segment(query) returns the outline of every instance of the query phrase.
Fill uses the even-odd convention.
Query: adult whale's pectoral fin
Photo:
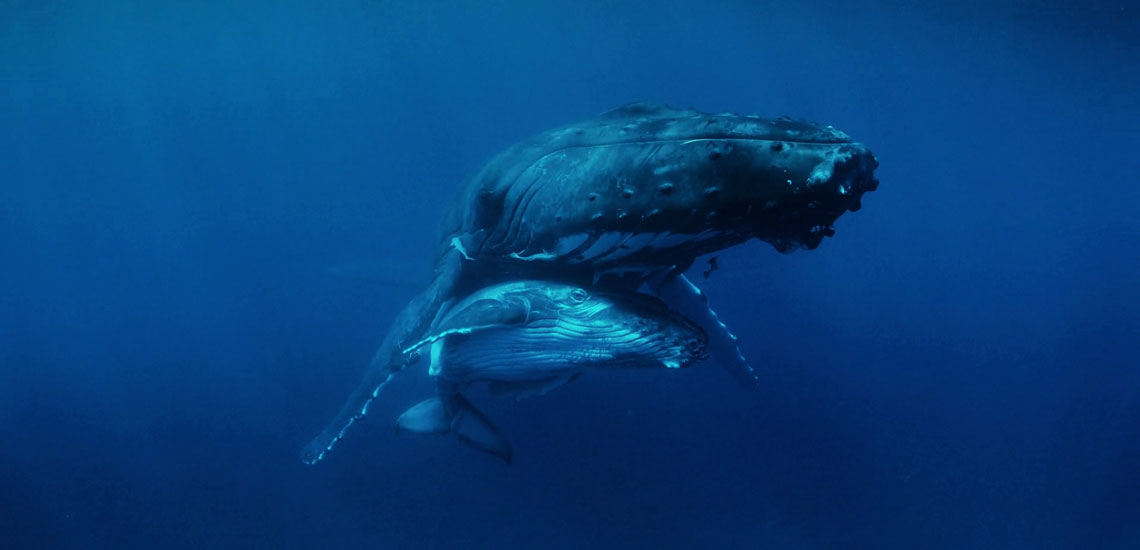
[[[454,417],[451,422],[451,430],[461,442],[480,451],[499,457],[510,465],[512,458],[512,450],[510,444],[493,423],[481,412],[476,409],[462,394],[456,393],[449,404],[454,407]]]
[[[390,363],[386,355],[377,352],[365,374],[364,378],[348,399],[334,419],[308,444],[302,449],[301,458],[304,463],[311,465],[320,461],[345,434],[351,425],[365,417],[369,406],[379,393],[382,387],[403,367],[403,363]],[[414,306],[410,303],[408,309]]]
[[[758,380],[754,371],[741,352],[738,343],[738,339],[718,317],[709,305],[706,295],[682,274],[673,271],[657,275],[648,282],[650,289],[669,305],[668,306],[702,328],[708,334],[712,357],[744,386],[755,386]]]
[[[460,254],[454,250],[444,256],[429,288],[417,296],[402,309],[373,357],[362,381],[333,420],[307,445],[302,449],[301,458],[305,464],[314,464],[321,460],[343,436],[351,425],[365,416],[369,405],[392,376],[417,359],[419,355],[405,352],[408,343],[423,336],[442,305],[451,293],[459,273]]]
[[[421,402],[407,410],[399,416],[396,422],[396,433],[429,434],[443,434],[450,433],[452,419],[446,414],[444,405],[438,397],[432,397]]]
[[[566,375],[550,377],[538,380],[505,381],[501,380],[488,382],[488,389],[491,394],[497,396],[509,396],[519,400],[529,397],[545,395],[547,393],[579,378],[582,373],[574,373]]]

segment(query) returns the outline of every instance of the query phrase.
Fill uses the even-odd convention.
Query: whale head
[[[467,187],[463,205],[445,229],[445,246],[463,246],[465,253],[601,266],[644,261],[682,263],[703,254],[754,239],[764,240],[781,252],[814,248],[834,232],[833,223],[843,212],[859,210],[863,194],[878,187],[873,173],[878,163],[868,148],[829,126],[787,119],[766,119],[751,115],[715,114],[650,104],[634,104],[610,112],[597,119],[546,132],[505,151],[489,163]]]

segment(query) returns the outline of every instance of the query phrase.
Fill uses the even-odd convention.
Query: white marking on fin
[[[469,334],[473,329],[470,327],[460,327],[462,328],[451,329],[429,336],[419,341],[404,349],[402,353],[406,355],[415,351],[426,344],[433,343],[449,335],[456,334]],[[484,327],[475,327],[478,328],[486,328]]]
[[[516,252],[509,255],[510,257],[524,261],[545,260],[553,260],[560,257],[556,254],[544,251],[543,252],[537,253],[527,256],[523,256]]]
[[[451,241],[451,245],[460,252],[464,259],[469,260],[474,260],[467,252],[459,237],[454,237]]]
[[[310,465],[315,464],[324,458],[337,442],[344,438],[346,432],[356,421],[362,418],[366,415],[369,404],[375,399],[382,387],[396,374],[393,372],[387,375],[375,388],[371,393],[371,397],[364,402],[357,414],[348,418],[337,432],[319,450],[311,449],[312,445],[307,446],[302,457],[303,462]]]
[[[439,375],[443,368],[443,361],[442,357],[443,347],[445,340],[439,339],[432,343],[430,350],[430,362],[428,372],[429,376],[435,376]]]

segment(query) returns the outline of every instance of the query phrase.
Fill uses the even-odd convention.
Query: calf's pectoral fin
[[[656,276],[648,282],[650,289],[672,309],[684,316],[704,330],[709,338],[711,356],[735,378],[742,386],[756,386],[758,380],[754,371],[740,351],[737,338],[719,318],[709,305],[705,294],[682,274],[675,271]]]
[[[448,312],[446,322],[433,321],[432,333],[403,349],[404,354],[409,354],[427,345],[437,343],[449,336],[463,334],[469,334],[492,328],[516,325],[524,323],[529,315],[529,308],[527,303],[511,300],[483,299],[467,305],[460,311]]]

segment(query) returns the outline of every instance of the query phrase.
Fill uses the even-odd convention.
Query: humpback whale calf
[[[397,421],[397,432],[455,435],[461,442],[510,462],[512,449],[497,427],[465,398],[461,390],[474,383],[487,382],[493,394],[521,397],[540,395],[575,379],[588,370],[650,367],[683,368],[705,360],[707,337],[699,327],[669,310],[660,300],[640,293],[605,293],[547,281],[514,281],[481,289],[452,307],[426,338],[412,345],[405,353],[425,348],[430,350],[429,374],[436,378],[437,394],[405,411]]]
[[[879,164],[868,148],[829,126],[782,118],[772,119],[729,113],[716,114],[637,102],[611,111],[596,118],[545,132],[505,150],[490,161],[463,188],[445,222],[432,281],[396,317],[358,387],[328,426],[302,450],[302,461],[311,464],[322,459],[352,423],[365,415],[369,403],[394,374],[419,359],[421,350],[412,345],[427,336],[456,300],[496,283],[518,280],[541,280],[618,292],[650,291],[707,333],[711,357],[746,385],[755,384],[755,374],[738,349],[736,337],[718,319],[701,291],[682,274],[698,257],[755,239],[767,242],[780,252],[814,248],[834,232],[832,225],[844,212],[859,210],[863,194],[879,186],[873,172]]]

